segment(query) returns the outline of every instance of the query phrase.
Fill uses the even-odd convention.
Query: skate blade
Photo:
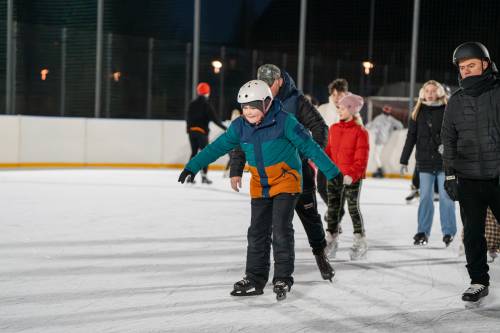
[[[476,309],[481,307],[484,303],[484,298],[486,297],[483,297],[478,300],[474,302],[475,301],[464,301],[465,310],[466,309]]]
[[[239,290],[234,290],[229,294],[232,296],[254,296],[261,295],[263,294],[263,290],[244,291]]]

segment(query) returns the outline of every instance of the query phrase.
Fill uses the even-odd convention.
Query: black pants
[[[192,132],[189,132],[189,139],[191,147],[191,157],[189,158],[193,158],[197,153],[208,145],[208,135],[198,132],[194,131],[190,131]],[[208,167],[204,167],[203,171],[206,175],[208,168]]]
[[[466,265],[472,284],[477,283],[485,285],[489,285],[489,280],[487,258],[487,246],[485,236],[485,223],[488,205],[489,206],[498,222],[500,219],[500,187],[498,179],[494,180],[473,180],[460,178],[458,190],[460,207],[464,216],[462,219],[464,226],[464,243],[467,265]]]
[[[325,204],[327,205],[328,204],[327,185],[327,180],[325,175],[319,170],[318,169],[316,178],[317,182],[317,190]]]
[[[271,242],[273,246],[274,264],[274,275],[273,282],[280,280],[293,284],[294,261],[295,257],[294,248],[294,231],[292,221],[298,194],[293,194],[283,193],[271,198],[251,199],[251,223],[247,235],[248,244],[247,251],[246,274],[247,278],[252,281],[259,287],[264,287],[268,280],[270,268],[270,256]]]
[[[318,212],[317,206],[315,180],[315,173],[313,169],[306,160],[302,162],[303,191],[300,195],[295,209],[301,221],[308,238],[309,244],[314,254],[318,254],[323,250],[326,245],[325,236],[321,216]]]

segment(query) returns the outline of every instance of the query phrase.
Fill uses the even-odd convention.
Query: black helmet
[[[453,64],[458,66],[458,61],[461,59],[472,58],[476,58],[489,61],[490,63],[490,58],[488,50],[482,43],[476,42],[467,42],[458,46],[453,53]]]

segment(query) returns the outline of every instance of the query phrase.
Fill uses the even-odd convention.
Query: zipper
[[[290,172],[287,170],[283,168],[282,169],[282,175],[280,176],[285,177],[286,174],[288,174],[292,175],[295,179],[297,182],[298,180],[298,179],[296,175],[294,173]]]

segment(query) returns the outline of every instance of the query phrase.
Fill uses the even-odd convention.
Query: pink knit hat
[[[337,103],[340,105],[342,105],[347,108],[348,111],[353,115],[355,115],[359,113],[364,103],[364,101],[362,97],[358,95],[353,94],[349,94],[345,96]]]

